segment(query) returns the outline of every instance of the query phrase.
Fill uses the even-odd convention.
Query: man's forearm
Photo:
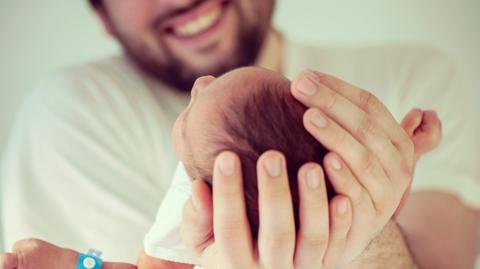
[[[394,221],[390,221],[383,230],[370,244],[361,256],[343,268],[347,269],[373,269],[377,268],[402,269],[417,268],[401,232],[399,228]]]

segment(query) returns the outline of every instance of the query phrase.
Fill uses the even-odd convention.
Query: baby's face
[[[229,72],[219,78],[207,77],[202,77],[198,79],[192,89],[192,96],[189,106],[180,114],[175,123],[173,133],[173,139],[174,145],[177,155],[182,163],[187,167],[191,167],[193,163],[201,167],[208,167],[208,165],[213,163],[211,153],[215,151],[215,146],[208,142],[215,138],[220,138],[226,136],[225,132],[222,128],[221,119],[222,111],[230,106],[234,106],[238,101],[255,91],[260,90],[265,83],[273,83],[279,80],[287,80],[278,73],[264,69],[255,67],[246,67]]]

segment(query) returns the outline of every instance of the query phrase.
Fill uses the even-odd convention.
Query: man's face
[[[207,75],[217,76],[227,71],[237,67],[253,64],[258,54],[269,27],[275,0],[123,0],[103,0],[103,7],[99,11],[103,11],[105,22],[112,33],[121,43],[129,56],[146,71],[154,75],[166,83],[185,91],[190,89],[195,79],[200,76]]]

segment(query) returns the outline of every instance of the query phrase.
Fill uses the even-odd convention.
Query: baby
[[[205,77],[198,80],[192,91],[192,99],[188,107],[178,118],[175,124],[173,138],[176,152],[188,175],[182,176],[182,180],[186,177],[186,185],[190,185],[189,179],[202,179],[212,183],[212,170],[215,157],[221,152],[227,150],[237,153],[241,160],[247,211],[253,237],[257,236],[259,226],[256,165],[257,160],[261,154],[268,150],[275,149],[285,154],[294,210],[295,221],[298,228],[298,203],[297,172],[302,165],[308,162],[323,163],[323,157],[329,152],[307,132],[303,125],[303,115],[307,108],[293,97],[290,92],[290,81],[277,73],[256,67],[247,67],[232,71],[218,78]],[[167,195],[157,217],[157,222],[147,237],[145,249],[147,253],[153,252],[147,246],[149,241],[165,250],[172,249],[182,252],[183,247],[178,232],[182,205],[181,200],[189,195],[188,188],[181,198],[170,199]],[[402,125],[414,142],[417,157],[433,149],[439,143],[438,137],[423,131],[422,126],[433,123],[422,121],[422,111],[416,110],[405,118]],[[54,255],[22,255],[34,259],[45,259],[50,258],[54,265],[44,261],[32,261],[28,264],[41,264],[51,268],[74,268],[76,254],[71,251],[55,247],[44,242],[50,252],[58,253]],[[165,257],[160,258],[177,262],[193,264],[186,253],[183,258]],[[5,269],[16,269],[15,254],[4,256],[12,266],[3,264]],[[326,177],[327,193],[330,198],[334,195],[334,191]],[[160,238],[167,238],[170,245],[165,246]],[[56,255],[70,257],[67,259],[54,259]],[[114,268],[135,268],[128,265],[120,266]],[[165,226],[157,224],[171,222]],[[435,116],[429,120],[438,121]],[[105,266],[114,266],[108,262]],[[27,269],[19,265],[18,269]],[[174,181],[171,189],[176,186]],[[57,264],[62,261],[62,265]]]
[[[295,221],[298,228],[298,199],[297,172],[302,165],[308,162],[323,163],[323,159],[328,152],[304,127],[302,119],[307,108],[292,96],[290,90],[290,81],[277,73],[260,68],[251,67],[234,70],[213,81],[207,78],[208,85],[195,86],[191,103],[185,112],[180,115],[175,125],[174,142],[179,157],[191,179],[202,179],[212,183],[212,170],[214,159],[220,152],[228,150],[237,153],[241,160],[247,211],[253,237],[257,236],[259,225],[258,196],[256,166],[257,159],[266,151],[273,149],[281,152],[285,155],[294,211]],[[436,141],[425,141],[416,147],[416,154],[422,154],[436,146]],[[332,186],[326,177],[327,193],[329,198],[333,198],[334,192]],[[417,120],[418,126],[411,126],[407,132],[412,135],[421,122]],[[411,121],[413,115],[409,115],[404,121]],[[417,132],[418,138],[421,132]]]
[[[323,157],[329,152],[304,129],[302,120],[306,107],[295,99],[290,92],[290,81],[276,73],[258,68],[243,68],[228,73],[201,90],[197,90],[192,98],[192,103],[178,119],[175,128],[174,142],[178,155],[191,179],[202,179],[212,183],[212,168],[215,157],[221,152],[227,150],[237,153],[241,160],[246,202],[247,213],[251,226],[251,230],[255,239],[259,227],[256,164],[257,160],[262,153],[271,149],[281,151],[287,159],[287,168],[295,213],[295,220],[298,225],[298,209],[297,172],[302,165],[308,162],[323,163]],[[329,197],[333,196],[333,190],[327,179],[327,186]]]

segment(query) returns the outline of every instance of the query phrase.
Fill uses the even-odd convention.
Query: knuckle
[[[377,165],[376,159],[372,154],[368,153],[366,153],[364,158],[362,159],[364,160],[363,165],[363,172],[368,176],[372,176],[374,173],[376,169]]]
[[[412,151],[413,153],[414,147],[414,143],[412,137],[410,137],[404,130],[402,134],[401,133],[402,141],[402,142],[400,146],[406,150],[408,152]]]
[[[280,203],[286,199],[290,199],[290,192],[288,184],[284,186],[280,186],[276,185],[278,186],[272,186],[267,188],[265,197],[269,200],[270,200],[274,203],[276,202]],[[261,200],[261,195],[260,198]]]
[[[324,100],[325,104],[325,108],[330,111],[332,111],[335,105],[338,100],[338,95],[331,91],[327,91],[325,94]]]
[[[373,136],[375,133],[377,128],[375,122],[367,115],[365,115],[361,121],[356,131],[356,136],[362,141],[366,139],[366,137]]]
[[[359,208],[366,200],[366,194],[364,190],[362,188],[358,187],[354,188],[353,187],[350,189],[350,193],[349,198],[351,199],[352,207],[355,208]]]
[[[218,235],[219,235],[223,238],[228,240],[229,239],[237,238],[239,233],[239,231],[244,223],[240,220],[236,219],[229,219],[231,220],[224,221],[217,224],[215,224]]]
[[[373,113],[378,111],[380,107],[380,102],[378,98],[376,96],[369,92],[365,90],[361,90],[360,93],[360,103],[362,108],[367,111]]]
[[[277,249],[282,249],[288,244],[289,244],[294,241],[295,235],[294,231],[290,229],[281,229],[283,230],[270,231],[265,233],[264,238],[263,245],[267,248],[272,250]]]
[[[346,132],[341,132],[341,134],[337,136],[336,135],[336,139],[335,144],[337,144],[337,147],[341,149],[344,148],[348,148],[348,133]]]
[[[402,178],[402,182],[405,182],[406,185],[410,184],[413,178],[412,176],[412,172],[410,166],[406,165],[408,164],[403,163],[401,167],[401,170],[400,174]]]
[[[327,235],[323,234],[310,234],[306,233],[304,237],[302,237],[303,242],[308,248],[313,249],[322,249],[326,248],[329,242],[329,239]]]
[[[415,147],[414,144],[414,143],[412,139],[408,138],[409,139],[405,139],[404,146],[405,150],[407,151],[410,156],[413,156]]]

